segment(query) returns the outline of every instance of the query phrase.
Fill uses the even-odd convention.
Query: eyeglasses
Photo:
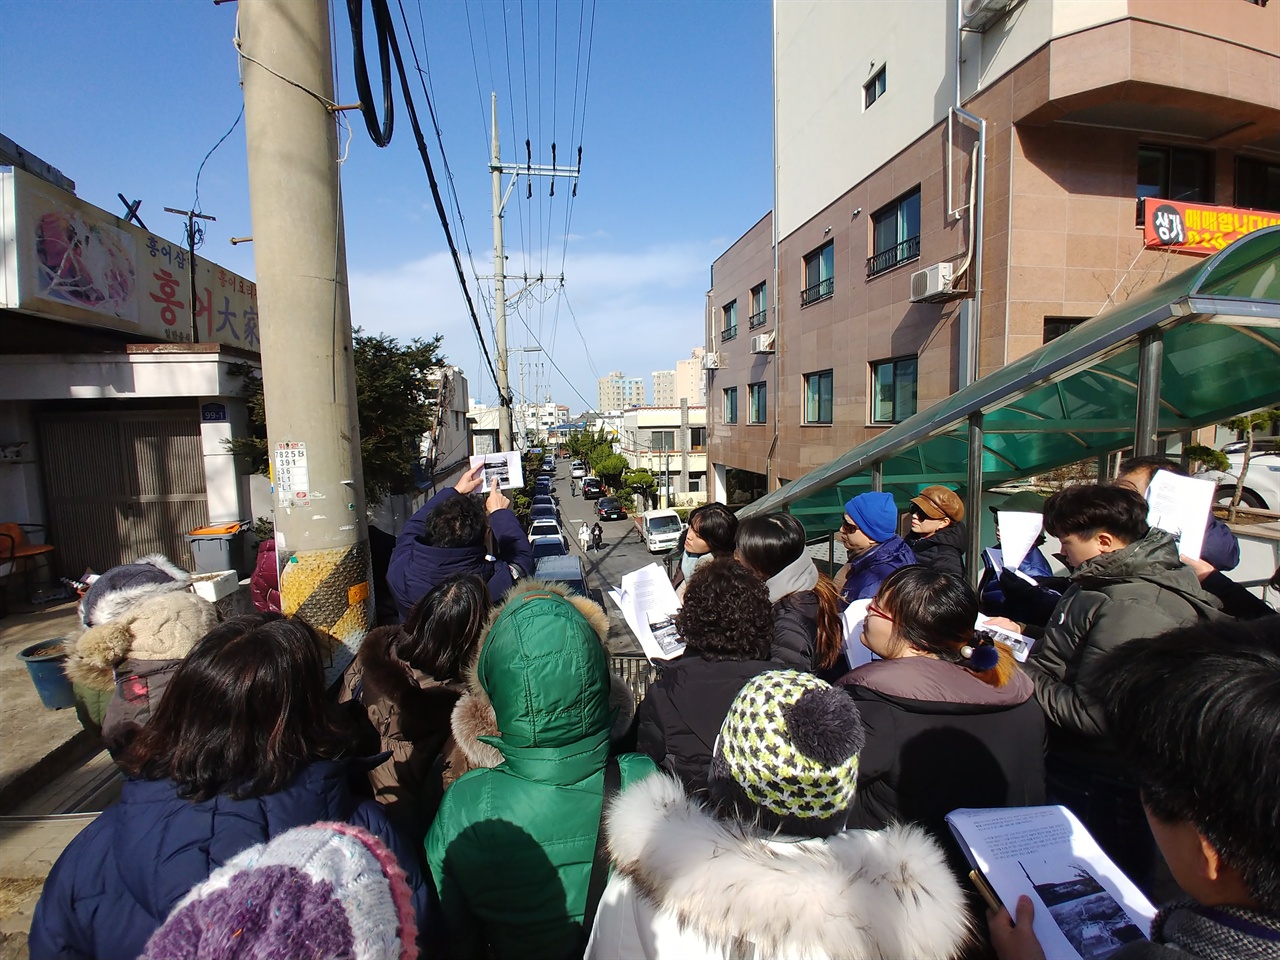
[[[877,605],[873,600],[868,604],[867,613],[873,615],[892,623],[894,618]]]
[[[859,529],[856,524],[848,520],[843,520],[840,530],[842,533],[849,534],[855,533]]]

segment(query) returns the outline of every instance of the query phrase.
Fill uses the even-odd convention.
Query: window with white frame
[[[864,110],[871,107],[886,91],[886,67],[882,65],[869,81],[864,86]]]

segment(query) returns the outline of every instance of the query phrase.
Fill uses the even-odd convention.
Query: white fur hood
[[[635,886],[644,899],[711,944],[727,951],[736,941],[753,943],[756,957],[945,958],[958,954],[969,934],[965,898],[937,843],[918,826],[893,826],[881,831],[851,830],[827,839],[789,840],[752,835],[736,824],[718,821],[673,779],[657,774],[627,788],[612,804],[607,819],[608,845],[616,869]]]

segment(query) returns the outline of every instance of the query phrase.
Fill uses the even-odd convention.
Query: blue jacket
[[[425,538],[426,520],[434,509],[449,498],[461,495],[452,486],[435,495],[407,521],[397,540],[388,569],[387,582],[402,616],[406,617],[414,604],[433,588],[450,576],[462,574],[476,574],[488,583],[491,600],[498,602],[515,582],[509,564],[516,564],[525,575],[532,575],[535,565],[531,546],[514,513],[508,509],[496,510],[487,517],[496,543],[496,559],[489,559],[485,546],[442,548],[430,545]]]
[[[1209,563],[1221,572],[1233,570],[1240,563],[1240,550],[1238,541],[1225,522],[1211,514],[1207,525],[1200,558]]]
[[[984,569],[979,585],[980,607],[986,616],[1005,616],[1022,623],[1030,623],[1043,626],[1040,618],[1025,609],[1021,596],[1013,598],[1007,597],[1000,575],[1000,565],[1003,561],[1001,550],[997,548],[987,548],[982,554]],[[1037,581],[1053,577],[1052,567],[1038,546],[1033,546],[1017,569]],[[1061,595],[1059,591],[1045,590],[1046,600],[1050,607],[1056,604]],[[1049,593],[1053,594],[1052,600],[1046,599]]]
[[[918,564],[918,559],[903,539],[895,535],[884,541],[868,552],[850,559],[847,576],[841,592],[842,596],[847,602],[874,597],[882,581],[898,568]]]
[[[414,851],[395,833],[379,804],[354,797],[348,786],[348,761],[316,761],[308,766],[285,788],[267,796],[238,800],[222,795],[197,804],[179,797],[174,781],[127,780],[118,804],[107,809],[72,841],[53,867],[36,908],[29,937],[31,960],[55,958],[90,958],[114,960],[137,957],[178,900],[213,871],[242,850],[296,827],[322,821],[345,821],[365,829],[387,843],[407,873],[421,932],[429,929],[429,888],[425,885]]]

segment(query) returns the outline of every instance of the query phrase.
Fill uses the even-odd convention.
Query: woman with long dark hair
[[[187,891],[244,849],[301,825],[342,820],[367,830],[389,845],[408,875],[420,929],[425,929],[427,894],[414,855],[375,802],[359,800],[349,789],[350,764],[341,759],[346,739],[326,694],[320,638],[302,621],[269,613],[233,618],[205,634],[178,668],[152,717],[117,760],[129,775],[119,800],[73,840],[56,863],[46,883],[31,927],[30,950],[33,957],[134,957],[141,953],[150,935]]]
[[[1034,805],[1044,802],[1044,717],[1034,697],[1034,687],[1006,647],[974,627],[979,607],[976,593],[962,578],[917,565],[896,570],[883,583],[868,609],[861,641],[879,658],[852,671],[839,681],[858,705],[868,737],[861,758],[854,824],[876,829],[893,822],[919,822],[945,840],[944,816],[954,808]]]
[[[419,850],[444,790],[438,762],[450,732],[450,715],[466,687],[465,670],[472,660],[492,607],[487,586],[477,575],[456,575],[440,583],[414,605],[404,625],[371,630],[345,675],[341,700],[358,702],[379,738],[378,749],[392,755],[368,773],[375,796],[414,847]]]
[[[733,556],[738,520],[735,514],[724,504],[713,502],[694,509],[688,516],[688,524],[678,548],[680,563],[672,578],[678,596],[683,596],[687,584],[696,569],[712,560]]]
[[[765,582],[771,603],[774,632],[770,658],[792,667],[833,679],[844,673],[847,667],[843,651],[843,633],[838,592],[831,578],[820,573],[806,550],[804,527],[790,514],[774,513],[750,518],[738,524],[735,557]]]

